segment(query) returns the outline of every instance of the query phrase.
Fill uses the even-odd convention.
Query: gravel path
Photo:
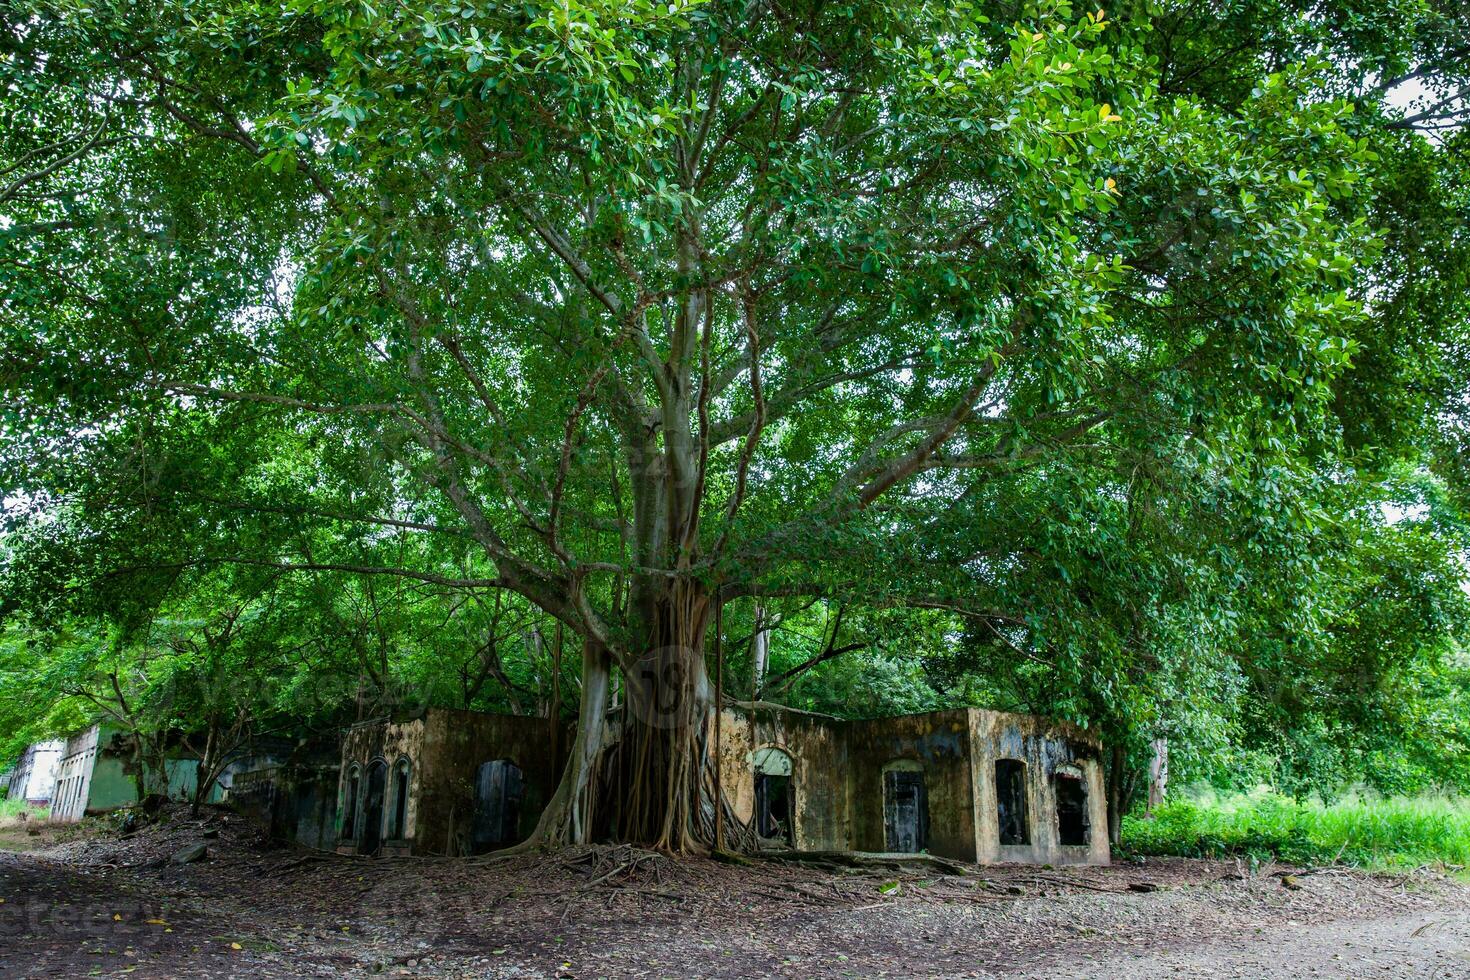
[[[1222,941],[1176,949],[1158,949],[1136,954],[1103,953],[1082,963],[1042,967],[1018,974],[1027,980],[1110,980],[1122,976],[1145,978],[1209,978],[1213,980],[1257,980],[1306,977],[1459,980],[1470,977],[1470,916],[1458,909],[1443,913],[1289,926],[1259,931]]]

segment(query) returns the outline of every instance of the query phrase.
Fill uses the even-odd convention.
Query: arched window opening
[[[767,747],[757,751],[753,758],[755,773],[755,810],[757,835],[764,840],[781,842],[789,846],[794,844],[795,799],[793,782],[794,764],[789,754],[779,748]]]
[[[885,840],[886,850],[893,853],[919,853],[927,847],[928,827],[927,793],[923,768],[914,760],[897,760],[885,766],[883,775]]]
[[[1030,838],[1026,791],[1026,764],[1016,759],[1000,759],[995,761],[995,779],[997,814],[1000,845],[1030,845]]]
[[[360,777],[360,770],[354,765],[349,771],[346,791],[343,803],[344,810],[342,838],[346,840],[356,840],[357,812],[359,807]]]
[[[1066,846],[1084,846],[1089,843],[1090,833],[1087,792],[1086,785],[1080,772],[1058,771],[1053,778],[1057,817],[1058,839],[1060,844]]]
[[[400,759],[394,766],[392,786],[393,803],[389,834],[389,839],[400,840],[407,836],[407,807],[410,783],[410,764],[407,759]]]

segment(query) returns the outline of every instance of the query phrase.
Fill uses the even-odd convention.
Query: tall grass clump
[[[1446,796],[1382,799],[1354,796],[1329,804],[1301,802],[1266,791],[1227,797],[1207,795],[1172,800],[1156,810],[1153,816],[1131,815],[1124,817],[1122,829],[1123,851],[1134,854],[1216,858],[1240,856],[1298,864],[1342,863],[1375,868],[1432,864],[1470,866],[1470,799]]]
[[[31,807],[23,798],[6,798],[0,800],[0,823],[8,823],[16,821],[23,812],[29,820],[45,820],[49,815],[49,808],[41,808]]]

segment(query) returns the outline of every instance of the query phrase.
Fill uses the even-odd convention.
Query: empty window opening
[[[356,840],[357,812],[359,806],[360,774],[355,766],[350,772],[347,787],[346,796],[343,802],[344,810],[342,838],[346,840]]]
[[[501,759],[484,763],[479,768],[476,781],[475,810],[471,841],[473,850],[479,852],[515,844],[520,838],[519,829],[523,785],[521,769],[509,760]]]
[[[390,839],[400,840],[406,837],[407,817],[407,808],[410,780],[410,768],[407,760],[399,760],[394,767],[392,819],[389,834]]]
[[[995,779],[999,841],[1003,845],[1029,845],[1030,840],[1026,793],[1026,766],[1022,761],[1011,759],[1000,759],[995,762]]]
[[[368,765],[366,784],[361,816],[361,837],[357,851],[363,854],[376,854],[381,846],[384,818],[384,804],[387,782],[387,764],[381,760],[376,760]]]
[[[924,775],[917,763],[897,763],[884,772],[885,847],[887,851],[895,853],[918,853],[926,848],[928,827],[927,796]]]
[[[1078,775],[1059,772],[1054,777],[1059,843],[1070,846],[1080,846],[1089,844],[1089,825],[1086,787],[1082,778]]]
[[[759,750],[754,756],[755,774],[755,801],[756,829],[760,838],[769,841],[778,841],[788,845],[794,845],[794,824],[795,806],[792,758],[781,749],[770,747]]]

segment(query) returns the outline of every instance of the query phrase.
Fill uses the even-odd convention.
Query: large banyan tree
[[[219,533],[196,559],[389,572],[462,587],[512,590],[552,617],[583,646],[578,739],[536,841],[583,842],[597,825],[619,837],[679,850],[709,848],[720,808],[706,731],[716,696],[710,636],[723,604],[739,598],[860,593],[869,601],[962,608],[996,626],[1023,621],[986,605],[992,585],[1026,556],[1010,537],[1003,488],[1084,479],[1092,495],[1126,495],[1166,457],[1203,485],[1292,464],[1331,442],[1333,386],[1361,346],[1361,265],[1375,253],[1363,185],[1376,154],[1357,133],[1337,61],[1261,60],[1246,90],[1194,92],[1182,67],[1218,64],[1200,35],[1168,62],[1146,24],[1063,3],[978,5],[920,0],[351,0],[79,2],[10,3],[3,17],[6,171],[0,178],[10,452],[39,480],[62,446],[84,446],[115,462],[159,435],[269,426],[269,463],[161,472],[131,456],[132,505],[200,515],[245,512],[443,538],[461,570],[357,567],[345,558],[277,554],[258,539]],[[628,710],[606,724],[615,678]]]

